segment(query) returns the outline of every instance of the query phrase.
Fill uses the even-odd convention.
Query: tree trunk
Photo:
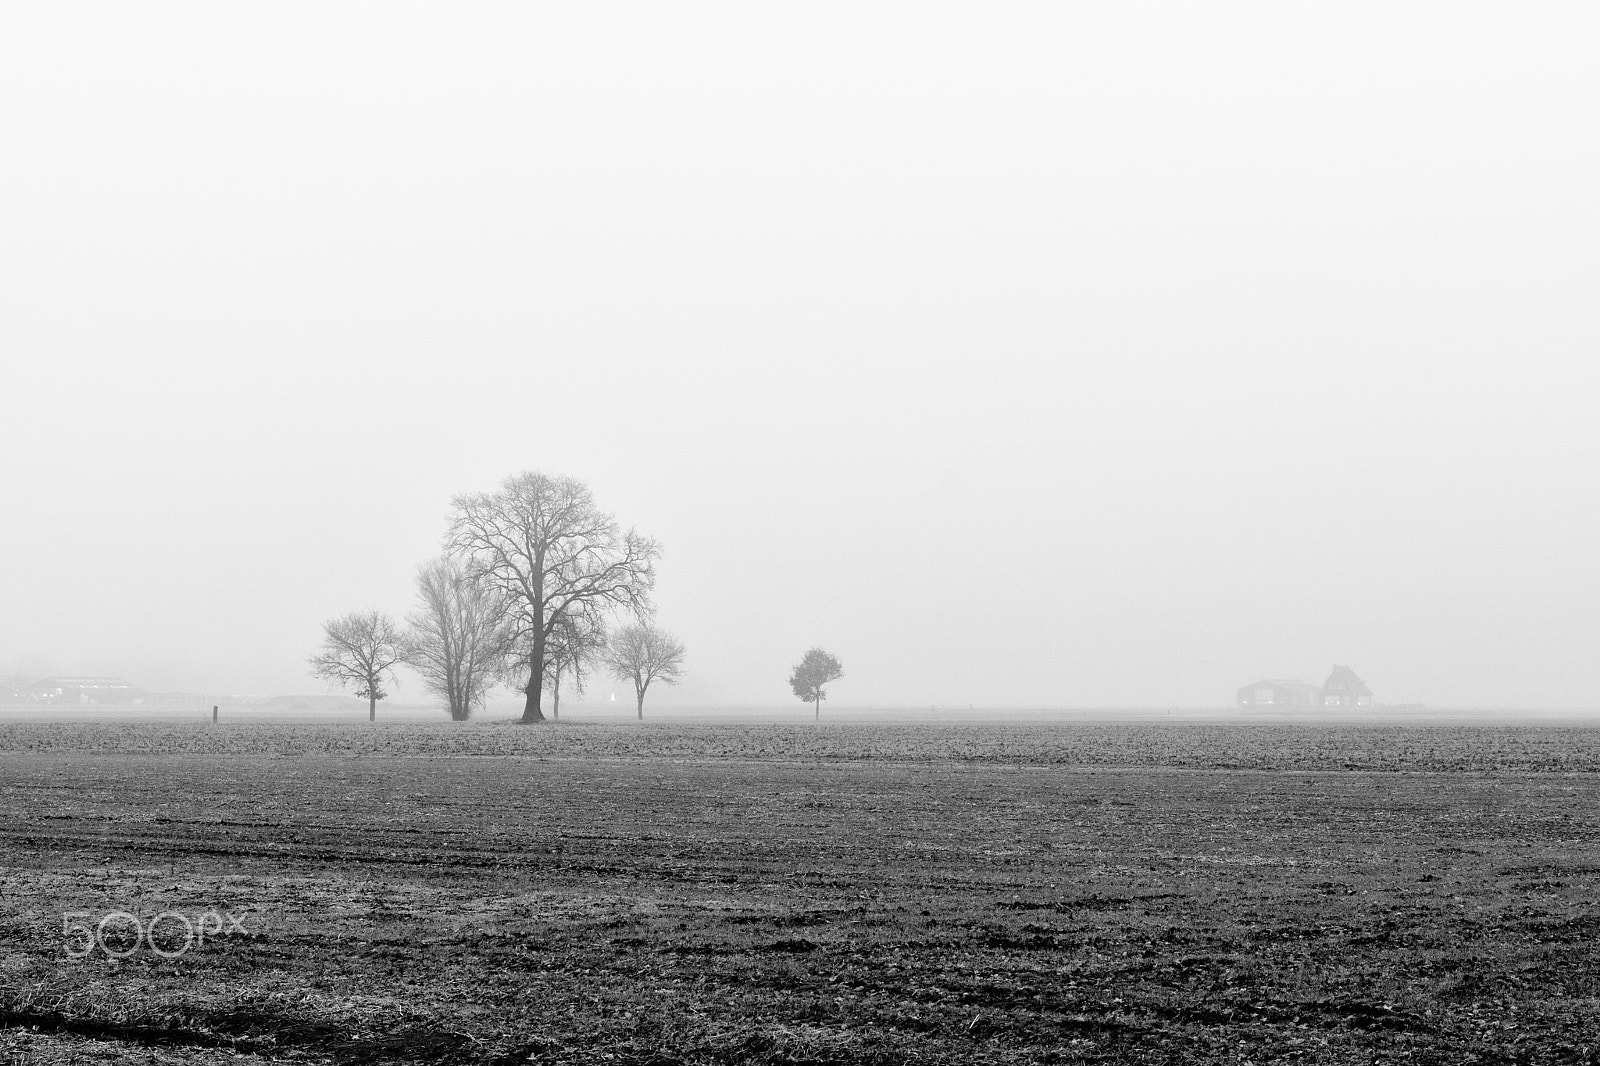
[[[546,635],[544,630],[535,628],[530,659],[530,679],[526,689],[526,702],[521,722],[530,723],[546,721],[541,709],[543,679],[546,657]],[[538,616],[543,617],[542,605]]]
[[[636,688],[637,716],[640,721],[644,720],[642,711],[645,692],[643,688]]]
[[[448,668],[447,687],[449,691],[450,713],[452,720],[465,721],[470,718],[471,706],[460,668],[453,665]]]
[[[371,695],[369,690],[369,722],[375,721],[375,712],[376,700],[375,696]]]
[[[541,707],[543,657],[536,652],[536,661],[531,670],[529,682],[525,690],[526,696],[524,712],[520,721],[524,723],[540,722],[545,720]]]
[[[820,697],[814,700],[815,712],[815,716],[814,720],[820,722]]]

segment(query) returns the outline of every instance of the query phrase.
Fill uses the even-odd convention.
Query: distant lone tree
[[[630,624],[619,630],[611,639],[603,655],[606,666],[617,679],[633,681],[638,717],[642,721],[642,708],[646,693],[652,682],[659,680],[666,684],[674,684],[681,678],[685,647],[670,633],[647,624]]]
[[[466,721],[485,698],[505,660],[507,632],[502,608],[488,588],[472,579],[458,562],[446,556],[419,566],[416,579],[419,605],[408,617],[401,648],[405,662],[420,674],[427,689],[445,700],[452,721]]]
[[[356,695],[369,700],[369,721],[375,720],[376,702],[388,696],[383,687],[384,678],[393,678],[392,668],[402,660],[400,631],[390,616],[378,611],[351,613],[324,623],[324,643],[321,651],[308,660],[314,675],[337,687],[352,689]]]
[[[620,609],[644,618],[649,612],[659,545],[631,530],[622,532],[613,516],[598,509],[587,486],[575,479],[528,472],[509,477],[497,492],[456,496],[447,547],[474,579],[484,582],[498,594],[508,609],[514,653],[526,671],[524,722],[544,721],[540,699],[546,678],[546,664],[563,621]]]
[[[793,669],[789,682],[796,696],[805,702],[815,703],[816,709],[816,719],[820,721],[820,702],[826,698],[825,686],[843,677],[844,673],[841,663],[832,655],[820,647],[813,647]]]

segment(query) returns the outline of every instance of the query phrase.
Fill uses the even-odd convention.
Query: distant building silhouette
[[[1335,665],[1329,677],[1322,687],[1322,706],[1331,707],[1369,707],[1374,705],[1373,694],[1366,684],[1347,666]]]
[[[143,702],[146,693],[117,677],[50,677],[34,683],[27,688],[26,698],[34,702],[60,704],[128,705]]]
[[[1316,686],[1301,681],[1278,679],[1265,679],[1237,689],[1237,702],[1239,707],[1269,707],[1295,709],[1313,709],[1321,705],[1321,690]]]
[[[1297,680],[1265,679],[1237,689],[1236,706],[1310,710],[1325,707],[1370,707],[1375,705],[1372,692],[1348,666],[1336,665],[1326,682],[1321,687]]]

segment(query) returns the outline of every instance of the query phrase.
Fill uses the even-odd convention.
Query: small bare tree
[[[404,661],[418,671],[429,690],[445,699],[452,720],[466,721],[493,685],[506,653],[506,628],[503,608],[487,588],[471,579],[458,562],[443,556],[420,566],[416,577],[419,605],[408,617],[408,627],[402,643]]]
[[[844,671],[838,659],[820,647],[812,647],[794,668],[789,681],[796,696],[806,702],[813,702],[816,707],[816,719],[820,721],[820,702],[826,698],[825,685],[844,677]]]
[[[596,659],[605,651],[608,638],[603,620],[596,612],[584,612],[564,616],[553,631],[547,649],[545,676],[552,698],[552,718],[559,719],[562,686],[569,680],[574,690],[580,697],[585,692],[586,684]]]
[[[354,689],[355,695],[369,699],[369,721],[374,721],[376,702],[388,696],[382,685],[386,677],[393,679],[393,667],[402,660],[399,629],[388,615],[375,610],[366,612],[354,612],[324,623],[324,643],[321,651],[308,660],[314,675],[336,686]]]
[[[548,658],[556,630],[566,618],[622,610],[647,618],[655,577],[654,562],[660,551],[656,542],[631,530],[623,533],[613,516],[598,509],[588,487],[575,479],[528,472],[507,479],[498,492],[457,496],[447,547],[473,577],[491,586],[507,605],[518,659],[526,667],[524,722],[544,721],[541,705]]]
[[[681,677],[685,649],[681,642],[667,632],[646,624],[630,624],[619,630],[611,639],[604,654],[605,664],[616,678],[634,682],[638,717],[642,720],[642,708],[646,692],[652,682],[657,680],[674,685]]]

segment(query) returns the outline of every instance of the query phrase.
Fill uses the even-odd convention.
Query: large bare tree
[[[324,641],[322,649],[308,661],[314,675],[336,686],[352,689],[356,695],[369,700],[369,721],[375,720],[376,702],[388,696],[383,687],[386,678],[393,679],[393,666],[402,661],[400,629],[387,614],[375,610],[366,612],[354,612],[324,623]]]
[[[842,665],[836,657],[819,647],[813,647],[807,651],[801,662],[794,667],[789,682],[796,696],[806,702],[815,703],[815,718],[820,721],[820,702],[826,698],[825,686],[845,676]]]
[[[620,609],[642,618],[648,616],[659,545],[630,529],[623,533],[613,516],[598,509],[586,485],[572,478],[527,472],[509,477],[497,492],[457,496],[447,546],[475,579],[485,582],[503,598],[512,624],[516,655],[528,671],[523,722],[544,721],[541,705],[547,659],[563,622]]]
[[[459,562],[447,556],[422,564],[417,573],[418,607],[407,617],[408,625],[402,644],[405,662],[418,671],[428,689],[445,700],[452,720],[466,721],[493,685],[506,654],[507,629],[503,607],[487,586],[473,579]]]
[[[619,630],[611,639],[604,654],[604,663],[618,680],[631,680],[635,690],[638,718],[642,720],[642,709],[646,691],[653,681],[659,680],[666,684],[674,684],[682,677],[682,664],[685,653],[684,645],[669,633],[647,624],[630,624]]]

